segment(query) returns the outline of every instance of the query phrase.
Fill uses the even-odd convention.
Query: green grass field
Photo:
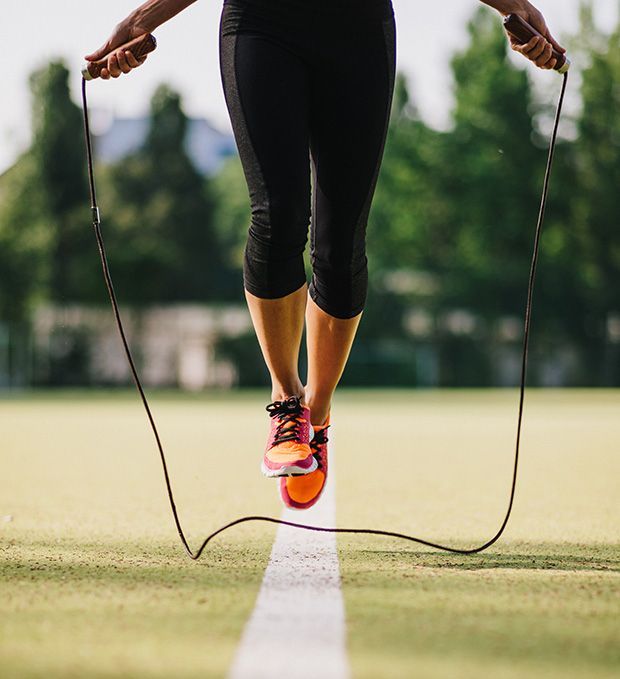
[[[224,677],[262,581],[275,530],[263,524],[240,527],[217,539],[198,564],[184,556],[169,513],[158,458],[141,407],[133,394],[41,394],[0,400],[2,443],[0,449],[0,677]],[[474,557],[450,556],[389,539],[340,537],[339,552],[347,619],[348,651],[354,677],[507,677],[582,678],[617,677],[620,670],[620,493],[620,391],[532,391],[527,395],[521,466],[514,515],[503,540],[488,552]],[[334,408],[334,440],[337,452],[337,506],[340,526],[389,528],[465,547],[493,534],[505,510],[512,462],[517,397],[514,391],[390,392],[340,392]],[[275,484],[260,477],[258,466],[267,428],[263,392],[214,396],[157,395],[152,403],[167,449],[180,512],[193,544],[223,522],[245,513],[280,513]]]

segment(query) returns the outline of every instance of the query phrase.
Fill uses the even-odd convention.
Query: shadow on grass
[[[340,542],[341,550],[347,550],[371,562],[378,560],[392,564],[407,562],[414,568],[453,569],[462,571],[475,570],[510,569],[521,569],[553,571],[601,571],[620,572],[620,544],[592,544],[588,545],[572,543],[517,543],[498,545],[487,552],[471,555],[460,555],[422,550],[376,550],[366,547],[356,547],[353,541],[345,540]]]
[[[191,561],[179,546],[172,543],[127,542],[101,541],[89,543],[65,540],[55,541],[9,541],[0,546],[0,576],[4,581],[87,582],[124,586],[128,584],[185,588],[202,587],[223,588],[262,580],[272,545],[270,538],[257,539],[249,535],[245,542],[230,543],[223,541],[214,543],[198,562]],[[620,572],[620,544],[526,543],[508,543],[481,554],[466,556],[407,549],[372,549],[368,540],[360,542],[350,537],[343,537],[338,541],[343,567],[354,561],[366,572],[394,569],[414,572],[420,568],[465,571],[513,569],[564,572]]]
[[[199,585],[224,589],[236,584],[240,585],[255,581],[261,582],[271,550],[271,540],[250,538],[246,543],[217,543],[197,562],[190,560],[180,546],[173,544],[101,541],[94,543],[80,543],[76,541],[22,541],[14,540],[0,545],[0,579],[6,581],[38,581],[66,583],[87,581],[110,585],[146,585],[181,588]]]

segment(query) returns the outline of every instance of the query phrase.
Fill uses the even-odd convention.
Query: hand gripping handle
[[[121,50],[130,51],[137,60],[151,52],[156,48],[157,43],[155,37],[151,34],[147,33],[132,40],[117,48],[113,51]],[[99,77],[102,69],[107,67],[108,54],[105,57],[97,61],[87,63],[82,70],[82,74],[85,80],[91,80]]]
[[[533,27],[519,16],[514,14],[509,14],[504,20],[504,26],[507,32],[522,44],[529,42],[533,37],[537,36],[544,37]],[[556,60],[555,70],[562,74],[569,70],[571,62],[565,55],[553,48],[552,55]]]

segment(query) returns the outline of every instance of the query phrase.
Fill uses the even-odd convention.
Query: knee
[[[305,206],[303,200],[297,199],[293,196],[281,196],[277,195],[268,199],[252,200],[251,211],[251,219],[248,236],[248,242],[254,247],[261,249],[270,257],[278,257],[297,254],[305,249],[308,227],[310,219],[310,211],[309,206]]]
[[[276,197],[267,202],[252,202],[252,217],[244,254],[244,282],[246,289],[258,297],[272,299],[285,296],[298,289],[306,280],[303,256],[306,244],[310,213],[297,200]]]
[[[315,259],[313,263],[313,274],[309,292],[314,302],[325,312],[337,318],[346,319],[353,318],[363,311],[367,297],[368,281],[368,270],[366,254],[362,254],[357,257],[340,263]]]

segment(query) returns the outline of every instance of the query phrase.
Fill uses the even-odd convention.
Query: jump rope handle
[[[137,60],[156,49],[157,43],[155,37],[151,34],[144,34],[136,38],[119,47],[114,50],[122,49],[126,51],[130,51]],[[85,80],[91,80],[99,77],[103,68],[107,68],[107,55],[100,60],[86,63],[82,70],[82,75]]]
[[[514,14],[509,14],[504,20],[504,26],[507,32],[522,44],[529,42],[533,37],[538,36],[543,37],[540,32],[519,16]],[[555,70],[562,74],[566,73],[569,69],[571,64],[570,60],[563,54],[553,48],[552,55],[556,60]]]

